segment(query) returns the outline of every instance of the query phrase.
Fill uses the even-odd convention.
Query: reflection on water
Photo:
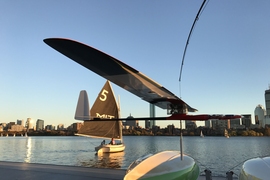
[[[168,150],[178,150],[179,152],[180,146],[179,137],[167,136],[158,137],[156,136],[124,136],[126,148],[124,152],[116,153],[104,153],[100,156],[95,155],[94,147],[100,144],[100,139],[96,139],[83,137],[27,137],[29,138],[18,136],[16,137],[0,137],[0,161],[24,162],[31,163],[51,164],[92,167],[105,168],[116,168],[127,169],[130,164],[141,156],[148,154],[154,154],[161,151]],[[207,168],[211,170],[213,175],[225,176],[226,171],[231,170],[238,174],[242,164],[247,159],[260,156],[270,156],[269,152],[270,146],[270,137],[233,137],[229,138],[219,137],[209,137],[205,136],[204,138],[196,137],[183,137],[184,153],[193,157],[199,164],[201,172]]]
[[[102,168],[107,168],[120,169],[123,165],[123,163],[125,152],[118,152],[116,153],[104,153],[97,155],[93,156],[95,157],[91,159],[89,158],[81,162],[80,161],[81,166],[91,167]]]
[[[31,142],[32,138],[30,136],[29,138],[25,138],[27,139],[26,142],[26,156],[24,160],[24,162],[30,163],[31,161],[31,156],[32,144],[32,140]]]

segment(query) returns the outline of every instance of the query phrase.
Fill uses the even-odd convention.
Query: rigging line
[[[203,8],[206,1],[207,0],[204,0],[195,18],[192,26],[187,39],[183,55],[182,60],[181,67],[180,71],[179,82],[181,82],[181,76],[184,63],[184,60],[188,44],[189,44],[189,40],[191,36],[196,23],[199,19],[199,17],[202,12],[205,8]]]

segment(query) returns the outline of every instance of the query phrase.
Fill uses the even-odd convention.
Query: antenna
[[[199,19],[200,14],[203,12],[200,12],[204,10],[203,8],[206,1],[207,0],[204,0],[196,16],[190,31],[187,39],[183,55],[182,60],[181,67],[180,71],[179,82],[181,82],[181,76],[184,63],[184,60],[188,44],[189,44],[189,40],[191,36],[196,23]]]

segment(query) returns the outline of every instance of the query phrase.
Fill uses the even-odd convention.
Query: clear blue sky
[[[259,104],[265,106],[264,93],[270,82],[270,20],[270,0],[218,0],[210,0],[197,23],[190,41],[185,59],[181,84],[178,80],[184,48],[193,21],[202,2],[201,0],[147,1],[123,1],[85,0],[75,1],[58,0],[39,1],[30,0],[26,1],[0,1],[0,80],[1,84],[0,93],[0,122],[13,122],[19,119],[33,118],[34,120],[41,119],[45,120],[45,125],[50,124],[58,125],[62,122],[66,126],[79,121],[73,120],[77,101],[80,90],[87,90],[91,104],[93,103],[106,80],[64,56],[45,44],[42,39],[53,37],[69,38],[89,45],[109,54],[140,71],[179,96],[191,106],[199,110],[197,114],[254,114],[255,107]],[[135,117],[149,117],[149,104],[137,97],[113,84],[115,95],[120,95],[121,101],[121,116],[126,118],[130,114]],[[162,127],[173,123],[179,127],[179,122],[166,121],[156,123]],[[157,116],[165,116],[167,111],[157,108]]]

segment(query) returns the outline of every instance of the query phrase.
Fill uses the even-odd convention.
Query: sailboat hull
[[[125,145],[123,144],[118,144],[114,145],[108,144],[103,144],[105,145],[100,145],[96,147],[95,146],[95,151],[98,153],[109,153],[120,152],[124,151],[125,147]]]
[[[127,171],[127,174],[125,175],[124,180],[142,179],[147,180],[165,180],[163,179],[170,180],[178,179],[189,180],[196,180],[199,175],[199,167],[196,163],[194,159],[184,154],[182,161],[179,151],[164,151],[148,157],[140,162],[138,160],[131,164]]]

